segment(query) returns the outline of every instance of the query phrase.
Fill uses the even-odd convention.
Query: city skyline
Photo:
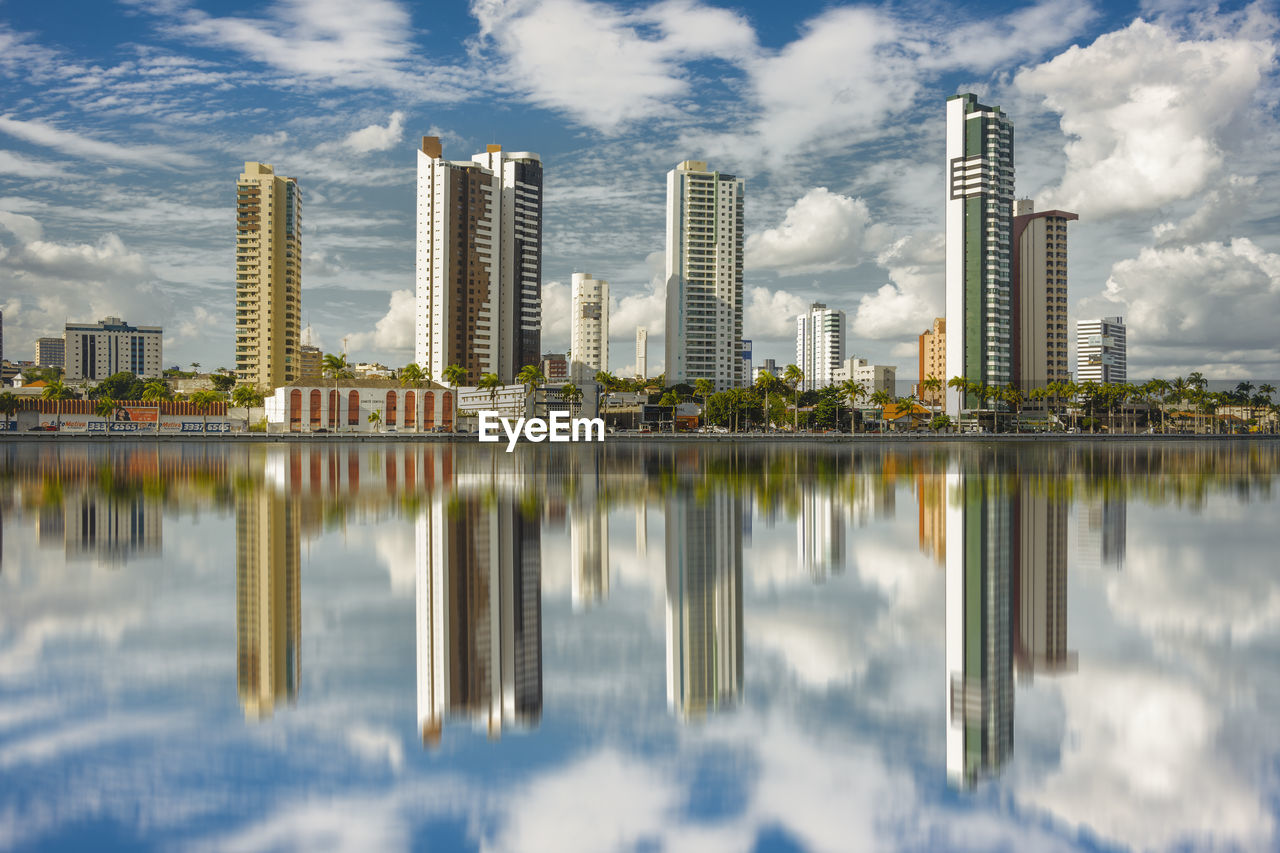
[[[11,352],[24,353],[65,322],[112,314],[164,326],[171,361],[232,366],[230,279],[228,179],[244,160],[269,162],[300,181],[306,194],[304,315],[322,348],[397,365],[412,359],[413,137],[438,133],[451,150],[476,151],[493,142],[541,152],[546,170],[543,350],[566,349],[570,274],[588,268],[614,287],[612,371],[627,376],[635,325],[645,325],[663,347],[662,174],[683,159],[703,159],[747,180],[743,337],[754,340],[756,359],[788,360],[792,318],[814,300],[848,312],[850,348],[878,363],[909,364],[914,339],[941,310],[942,133],[937,105],[952,92],[970,91],[1013,116],[1018,136],[1018,196],[1077,213],[1072,270],[1070,321],[1103,316],[1132,317],[1133,376],[1203,373],[1214,379],[1280,375],[1280,355],[1266,321],[1276,315],[1280,247],[1271,222],[1280,172],[1267,139],[1274,126],[1276,16],[1264,7],[1230,7],[1209,13],[1072,4],[1005,9],[922,7],[918,14],[874,6],[776,10],[703,5],[618,7],[604,3],[496,5],[429,15],[422,6],[384,2],[358,19],[325,5],[269,3],[253,16],[238,17],[209,3],[92,5],[55,21],[43,7],[5,7],[0,34],[15,61],[1,65],[13,97],[0,112],[0,287]],[[628,59],[584,76],[571,71],[599,43],[614,37]],[[548,55],[532,34],[559,26],[564,49]]]

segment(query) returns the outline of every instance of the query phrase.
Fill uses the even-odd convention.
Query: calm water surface
[[[1280,443],[775,446],[615,444],[600,446],[354,445],[85,444],[0,444],[0,848],[135,848],[567,851],[632,850],[1277,849],[1280,808]]]

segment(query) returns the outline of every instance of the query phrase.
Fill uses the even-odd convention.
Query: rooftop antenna
[[[342,355],[345,357],[347,354],[347,346],[348,336],[344,336],[341,338],[342,346]]]

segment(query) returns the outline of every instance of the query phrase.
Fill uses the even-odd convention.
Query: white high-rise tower
[[[803,390],[815,390],[833,384],[833,374],[841,368],[845,351],[845,312],[827,307],[821,303],[813,303],[807,312],[797,316],[796,363],[804,373]]]
[[[734,176],[711,171],[704,161],[684,161],[668,173],[666,257],[666,381],[668,385],[706,379],[714,383],[717,390],[742,386],[751,380],[742,375],[742,357],[744,182]]]

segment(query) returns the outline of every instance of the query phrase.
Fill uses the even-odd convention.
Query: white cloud
[[[543,349],[549,351],[565,351],[569,346],[572,332],[571,325],[571,286],[561,281],[556,280],[544,283],[542,287],[542,335]],[[610,325],[613,326],[613,314],[610,313]]]
[[[354,357],[362,350],[372,350],[382,353],[408,354],[411,359],[414,347],[414,334],[416,318],[416,297],[412,290],[400,289],[391,293],[387,313],[376,322],[373,332],[361,332],[350,334],[347,341],[348,352]]]
[[[66,175],[66,170],[60,165],[30,158],[12,151],[0,150],[0,174],[9,174],[28,178],[34,180],[51,177],[61,177]]]
[[[745,248],[747,269],[776,269],[784,275],[795,275],[851,268],[884,246],[889,237],[886,225],[873,223],[865,200],[833,193],[824,186],[809,191],[787,210],[782,225],[748,236]]]
[[[1259,195],[1256,177],[1245,177],[1230,175],[1214,189],[1204,195],[1200,204],[1192,214],[1180,222],[1165,222],[1152,227],[1157,246],[1200,242],[1225,236],[1223,231],[1246,210],[1250,201]]]
[[[762,156],[779,156],[799,152],[815,142],[834,141],[843,146],[852,141],[849,135],[875,135],[882,131],[885,118],[910,108],[920,88],[920,70],[900,24],[879,10],[863,7],[840,7],[825,12],[804,25],[803,35],[775,54],[757,59],[749,67],[753,95],[761,113],[752,130],[758,140],[751,143]]]
[[[1223,721],[1217,698],[1211,701],[1190,684],[1138,671],[1092,668],[1055,683],[1063,694],[1067,726],[1059,767],[1038,784],[1021,786],[1018,798],[1111,841],[1146,849],[1165,849],[1214,839],[1227,848],[1269,849],[1275,825],[1257,795],[1221,748]]]
[[[91,160],[116,162],[151,167],[191,167],[201,164],[199,159],[170,147],[152,144],[125,145],[94,139],[74,132],[61,130],[43,122],[33,120],[27,121],[13,118],[11,114],[0,115],[0,132],[33,144],[60,151],[67,154]]]
[[[1040,56],[1045,51],[1070,40],[1095,18],[1097,14],[1088,0],[1043,0],[1038,4],[1014,10],[1001,19],[983,15],[981,20],[944,31],[939,48],[921,59],[926,65],[944,68],[960,68],[968,70],[986,70],[1009,65],[1016,59]]]
[[[1271,43],[1244,39],[1182,40],[1161,26],[1137,20],[1125,29],[1103,35],[1087,47],[1072,47],[1050,61],[1017,74],[1014,84],[1025,93],[1042,96],[1047,107],[1061,114],[1061,130],[1071,138],[1066,145],[1067,169],[1060,184],[1044,193],[1044,206],[1073,210],[1090,219],[1152,209],[1199,193],[1225,162],[1223,146],[1230,130],[1239,133],[1264,73],[1274,65],[1275,47]]]
[[[368,0],[354,5],[343,0],[280,0],[265,7],[266,17],[216,17],[184,4],[160,3],[157,11],[172,20],[163,26],[164,31],[205,44],[233,49],[283,73],[351,88],[387,88],[412,94],[424,100],[448,101],[461,97],[467,84],[466,76],[453,67],[423,58],[415,45],[412,21],[407,9],[393,0]]]
[[[359,153],[364,153],[387,150],[398,144],[402,138],[404,126],[404,113],[400,111],[393,111],[386,127],[375,124],[367,126],[360,130],[353,132],[346,137],[343,144],[348,148]]]
[[[692,60],[708,58],[738,59],[754,51],[755,35],[748,23],[736,13],[686,0],[675,0],[624,12],[608,4],[576,0],[475,0],[471,6],[480,28],[479,46],[493,46],[504,60],[506,85],[522,88],[537,105],[569,113],[581,123],[603,133],[618,133],[623,126],[639,119],[674,115],[679,110],[672,104],[689,90],[683,64]]]
[[[918,234],[900,240],[879,255],[877,261],[888,270],[891,283],[884,284],[875,292],[861,297],[850,329],[854,336],[875,339],[915,336],[928,327],[934,317],[940,316],[943,309],[944,279],[943,263],[945,247],[942,234]]]
[[[743,314],[743,337],[754,341],[761,340],[795,339],[796,317],[808,308],[809,304],[805,299],[783,290],[756,286],[747,288],[747,302]]]
[[[1274,319],[1280,315],[1280,255],[1267,252],[1244,237],[1225,243],[1212,242],[1182,247],[1144,248],[1137,257],[1115,263],[1102,295],[1081,301],[1079,316],[1124,315],[1128,329],[1131,362],[1171,361],[1197,370],[1217,350],[1225,350],[1274,367],[1280,366],[1280,347],[1277,343]],[[1229,361],[1220,351],[1216,360]]]

